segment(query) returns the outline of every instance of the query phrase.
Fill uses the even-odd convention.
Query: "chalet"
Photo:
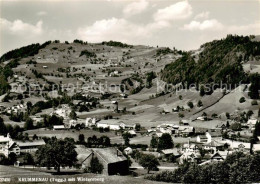
[[[210,142],[204,143],[203,145],[204,149],[209,151],[213,151],[213,153],[214,153],[219,150],[223,150],[224,149],[224,145],[226,144],[216,141],[217,140],[213,140]]]
[[[38,141],[34,141],[18,142],[17,140],[17,145],[19,146],[21,154],[22,153],[29,153],[36,152],[40,146],[45,145],[45,144],[44,140],[36,140]]]
[[[92,157],[97,157],[104,167],[103,172],[103,174],[110,175],[115,175],[119,174],[120,175],[124,175],[128,174],[129,168],[128,161],[126,157],[124,156],[122,152],[115,148],[85,148],[85,147],[81,145],[77,145],[76,148],[78,163],[81,167],[82,169],[87,168],[90,166],[90,162]]]
[[[212,155],[210,159],[211,162],[218,162],[222,161],[226,159],[228,155],[232,154],[232,152],[230,151],[218,151]]]

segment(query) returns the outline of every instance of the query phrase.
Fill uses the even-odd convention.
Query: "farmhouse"
[[[96,123],[96,127],[99,128],[109,128],[111,130],[116,130],[125,129],[125,125],[122,121],[114,120],[101,120],[101,121]]]
[[[45,145],[45,144],[44,140],[39,140],[35,141],[31,141],[33,142],[28,141],[24,142],[18,142],[17,140],[17,145],[19,146],[21,154],[23,151],[23,153],[27,153],[36,152],[38,150],[39,146]]]
[[[77,158],[79,163],[83,169],[88,167],[90,166],[90,162],[92,157],[97,157],[104,167],[103,174],[112,175],[121,174],[119,175],[124,175],[128,174],[128,171],[129,167],[127,158],[124,156],[122,152],[115,148],[85,148],[85,147],[81,145],[77,145],[76,147],[76,151],[78,154]]]

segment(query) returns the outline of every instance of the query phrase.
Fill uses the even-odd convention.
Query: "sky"
[[[124,42],[130,44],[156,46],[175,48],[183,50],[189,50],[198,49],[201,44],[217,39],[224,38],[227,34],[248,35],[260,35],[260,0],[155,0],[50,0],[0,0],[0,56],[8,51],[34,43],[42,43],[49,40],[72,41],[75,39],[79,39],[93,43],[112,40]]]

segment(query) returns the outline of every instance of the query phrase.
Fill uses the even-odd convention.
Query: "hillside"
[[[187,53],[181,58],[177,60],[177,61],[165,66],[161,73],[161,76],[163,80],[169,83],[176,84],[182,82],[186,82],[189,84],[204,84],[213,82],[218,83],[225,83],[233,85],[238,84],[240,81],[245,82],[248,80],[247,75],[244,70],[242,64],[252,61],[259,61],[260,53],[260,42],[251,40],[255,37],[250,37],[236,36],[228,35],[225,39],[217,40],[207,43],[203,44],[198,51],[192,51]]]

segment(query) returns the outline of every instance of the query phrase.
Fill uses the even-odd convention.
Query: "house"
[[[222,161],[226,159],[228,155],[232,154],[232,151],[219,151],[215,153],[211,156],[211,159],[210,157],[211,162],[217,162]]]
[[[220,152],[217,152],[213,154],[210,159],[213,163],[213,161],[215,162],[218,161],[216,162],[222,161],[225,159],[218,153]]]
[[[212,140],[211,142],[207,142],[203,144],[205,150],[212,151],[213,151],[213,153],[217,152],[219,150],[223,150],[225,145],[224,143],[219,142],[216,140]]]
[[[222,136],[221,132],[220,131],[210,130],[209,131],[205,133],[205,135],[207,138],[207,143],[210,143],[213,139],[214,137],[214,139],[219,138]]]
[[[202,156],[198,153],[190,152],[184,152],[181,156],[179,162],[181,164],[182,164],[186,161],[187,162],[198,163],[198,161],[201,157]]]
[[[197,142],[200,143],[204,143],[208,141],[208,137],[205,135],[198,135],[196,139]]]
[[[205,117],[201,116],[197,118],[197,120],[204,121],[205,121]]]
[[[62,130],[66,129],[64,125],[54,125],[53,128],[53,130]]]
[[[188,126],[179,126],[178,133],[180,136],[186,137],[192,135],[195,131],[194,127]]]
[[[252,150],[255,152],[260,152],[260,144],[253,144],[253,146]]]
[[[81,167],[82,168],[88,168],[90,165],[91,158],[96,157],[97,157],[99,161],[100,161],[104,168],[102,174],[111,175],[115,175],[119,174],[120,175],[124,175],[128,174],[129,168],[128,160],[127,159],[123,154],[122,152],[115,148],[86,148],[85,146],[81,145],[77,145],[76,148],[78,163]]]
[[[57,115],[61,117],[66,118],[68,117],[71,111],[71,110],[68,106],[63,104],[61,108],[57,109],[50,114],[51,115]]]
[[[254,130],[255,126],[257,122],[257,119],[249,119],[247,122],[247,127],[248,125],[250,129],[253,130]]]
[[[0,136],[0,153],[4,154],[6,157],[11,153],[15,153],[16,155],[20,155],[20,149],[18,145],[13,141],[9,134],[8,133],[6,137],[2,136]]]
[[[112,120],[101,120],[101,121],[96,123],[96,127],[99,128],[109,128],[111,130],[116,130],[125,129],[125,124],[121,121],[110,119]]]
[[[18,141],[20,142],[17,141],[17,145],[19,146],[21,154],[22,153],[29,153],[36,152],[40,146],[45,145],[45,144],[44,140],[38,140],[34,141],[30,141],[22,142]]]
[[[125,131],[131,135],[131,137],[132,137],[136,136],[136,132],[133,130],[128,130],[130,131]]]
[[[161,154],[165,157],[171,156],[172,155],[176,157],[174,158],[177,158],[181,156],[182,155],[179,149],[175,148],[171,148],[173,149],[165,149],[160,151]]]
[[[182,148],[182,152],[187,152],[198,153],[199,152],[199,148],[198,145],[194,144],[186,143],[188,144],[183,144]]]
[[[97,121],[97,119],[95,118],[86,118],[85,126],[88,127],[95,126]]]

